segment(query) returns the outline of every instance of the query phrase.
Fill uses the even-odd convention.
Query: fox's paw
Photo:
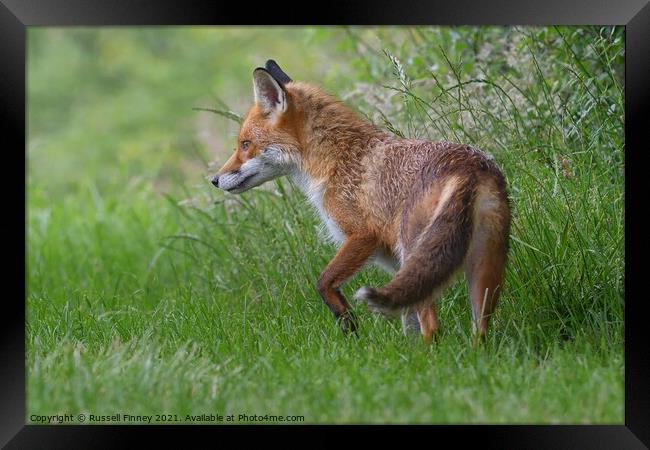
[[[356,335],[358,328],[358,322],[356,316],[350,309],[343,314],[337,317],[337,322],[343,333],[347,335],[352,334]]]
[[[397,309],[387,306],[385,300],[378,290],[370,287],[362,287],[354,294],[354,299],[360,302],[365,303],[372,312],[384,315],[389,317],[393,317],[399,313]]]

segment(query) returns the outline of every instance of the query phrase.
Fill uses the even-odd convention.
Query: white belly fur
[[[379,252],[375,252],[372,258],[372,262],[390,274],[394,274],[399,269],[400,265],[398,260],[394,257],[389,256]]]

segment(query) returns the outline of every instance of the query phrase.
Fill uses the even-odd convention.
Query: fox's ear
[[[274,60],[270,59],[266,61],[265,68],[277,82],[278,81],[282,87],[293,80],[284,72]]]
[[[255,102],[260,105],[265,113],[274,114],[278,114],[287,110],[287,103],[286,94],[283,88],[265,68],[256,68],[253,73]]]

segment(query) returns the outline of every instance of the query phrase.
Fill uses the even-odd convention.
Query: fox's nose
[[[219,176],[217,175],[215,175],[212,179],[211,181],[214,186],[218,188],[219,187],[218,183],[219,179]]]

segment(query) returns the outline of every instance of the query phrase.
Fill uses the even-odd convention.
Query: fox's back
[[[436,142],[420,140],[394,139],[378,146],[366,155],[363,162],[365,167],[360,188],[360,206],[368,208],[369,218],[382,222],[393,222],[404,209],[409,200],[417,199],[438,184],[451,177],[473,185],[483,182],[488,183],[505,199],[507,197],[505,179],[492,157],[474,147],[442,141]]]

